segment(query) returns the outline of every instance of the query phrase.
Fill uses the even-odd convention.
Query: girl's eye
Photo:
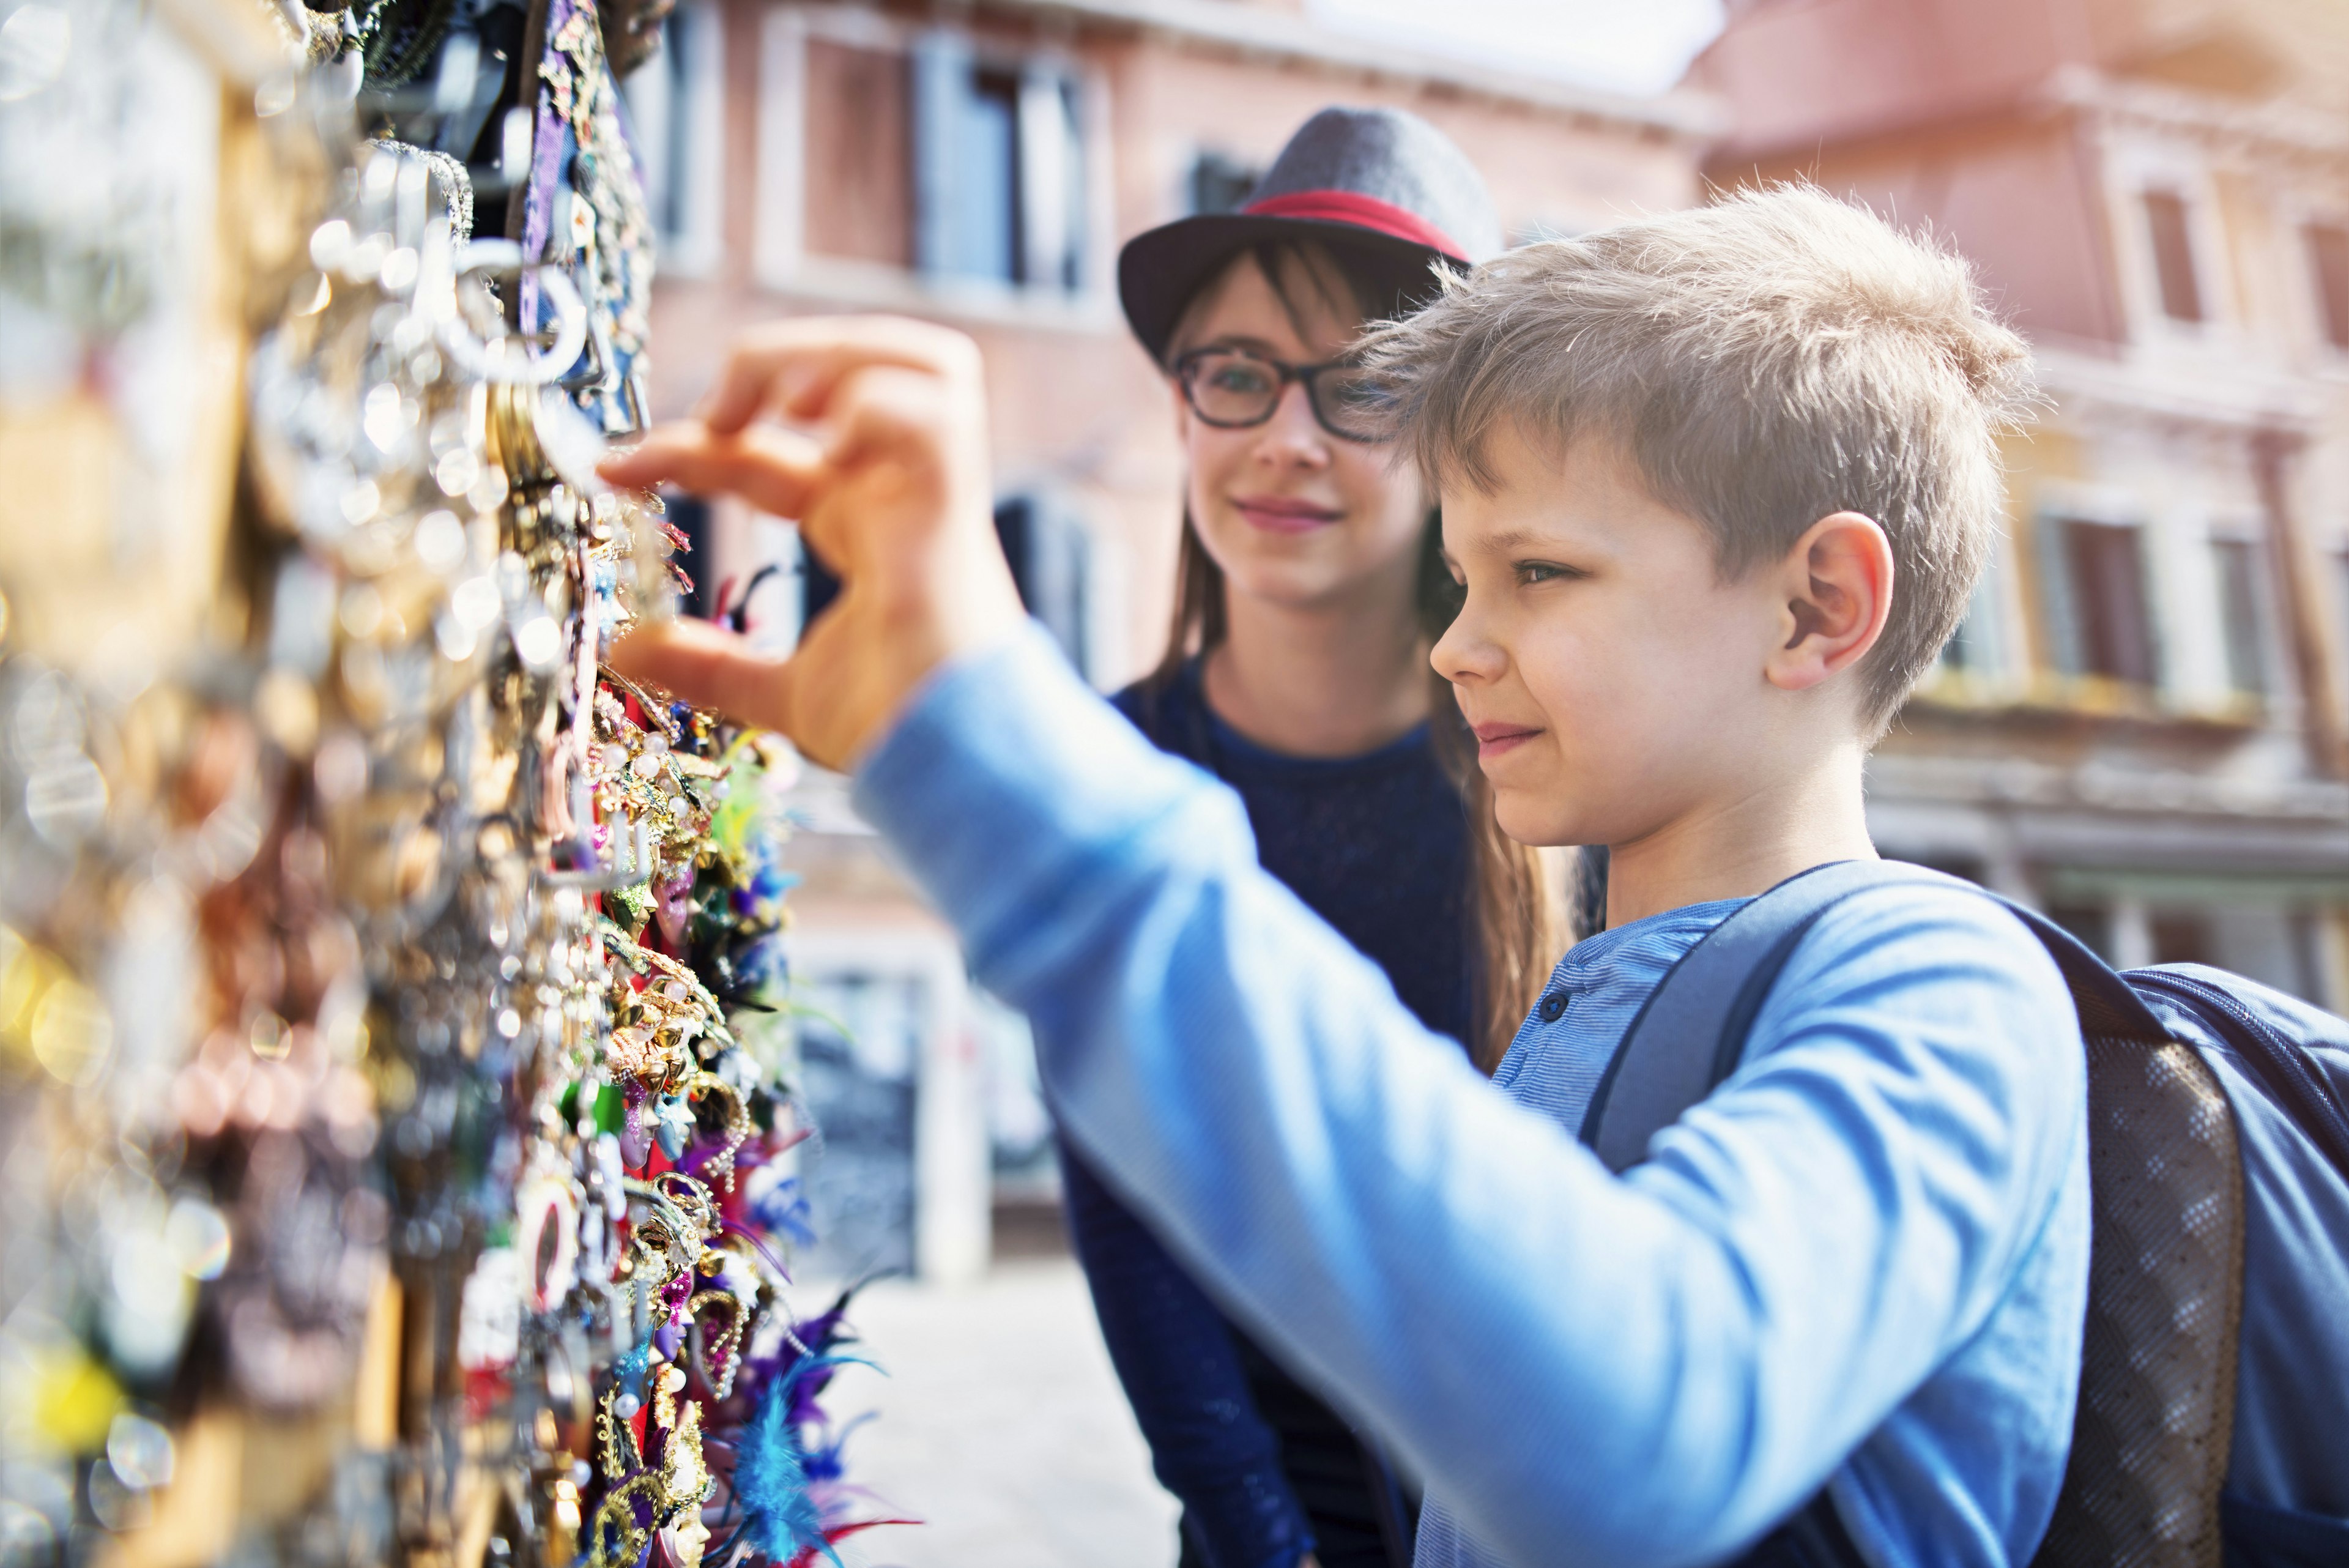
[[[1520,586],[1529,586],[1546,582],[1579,576],[1583,574],[1570,567],[1550,563],[1537,562],[1518,562],[1514,568]]]

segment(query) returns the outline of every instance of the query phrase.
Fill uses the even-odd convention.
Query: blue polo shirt
[[[1761,1054],[1619,1179],[1572,1137],[1592,1085],[1662,968],[1732,906],[1671,911],[1583,943],[1554,977],[1568,1005],[1522,1031],[1496,1085],[1410,1015],[1381,975],[1260,869],[1238,802],[1203,774],[1155,753],[1081,684],[1035,630],[934,676],[857,771],[857,800],[962,933],[978,978],[1030,1013],[1046,1090],[1069,1137],[1240,1320],[1399,1449],[1428,1485],[1420,1554],[1425,1568],[1488,1563],[1682,1564],[1732,1556],[1828,1484],[1847,1531],[1876,1562],[1995,1565],[2027,1562],[2050,1517],[2067,1455],[2086,1291],[2088,1221],[2083,1053],[2068,991],[2035,938],[1989,900],[1931,886],[1877,888],[1837,906],[1805,936],[1754,1024]]]

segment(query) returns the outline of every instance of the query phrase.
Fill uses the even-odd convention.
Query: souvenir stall
[[[612,492],[593,472],[604,442],[641,421],[651,249],[616,78],[658,39],[660,5],[567,0],[25,0],[0,10],[0,1545],[8,1564],[617,1567],[813,1563],[886,1512],[847,1484],[819,1398],[848,1338],[841,1302],[797,1300],[787,1271],[802,1215],[788,1152],[807,1129],[794,1105],[778,795],[793,764],[785,746],[630,684],[601,662],[616,636],[670,607],[684,571],[656,498]]]

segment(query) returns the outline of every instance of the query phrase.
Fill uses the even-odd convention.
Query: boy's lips
[[[1489,760],[1506,753],[1540,732],[1538,728],[1496,722],[1477,723],[1472,727],[1478,742],[1479,761]]]
[[[1250,524],[1265,531],[1284,534],[1301,534],[1338,522],[1343,514],[1336,509],[1291,497],[1267,495],[1236,497],[1232,504]]]

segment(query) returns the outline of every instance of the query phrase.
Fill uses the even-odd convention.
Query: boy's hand
[[[638,488],[668,483],[699,493],[735,493],[763,512],[799,521],[803,541],[843,581],[843,589],[788,658],[753,652],[740,638],[702,622],[654,625],[626,638],[612,652],[614,668],[691,701],[782,732],[816,763],[843,770],[886,730],[916,684],[936,666],[1011,636],[1024,614],[993,529],[979,358],[970,339],[945,328],[897,318],[802,319],[756,329],[739,339],[698,417],[657,428],[636,450],[606,459],[600,472],[613,483]],[[769,412],[813,431],[812,434],[759,420]]]

